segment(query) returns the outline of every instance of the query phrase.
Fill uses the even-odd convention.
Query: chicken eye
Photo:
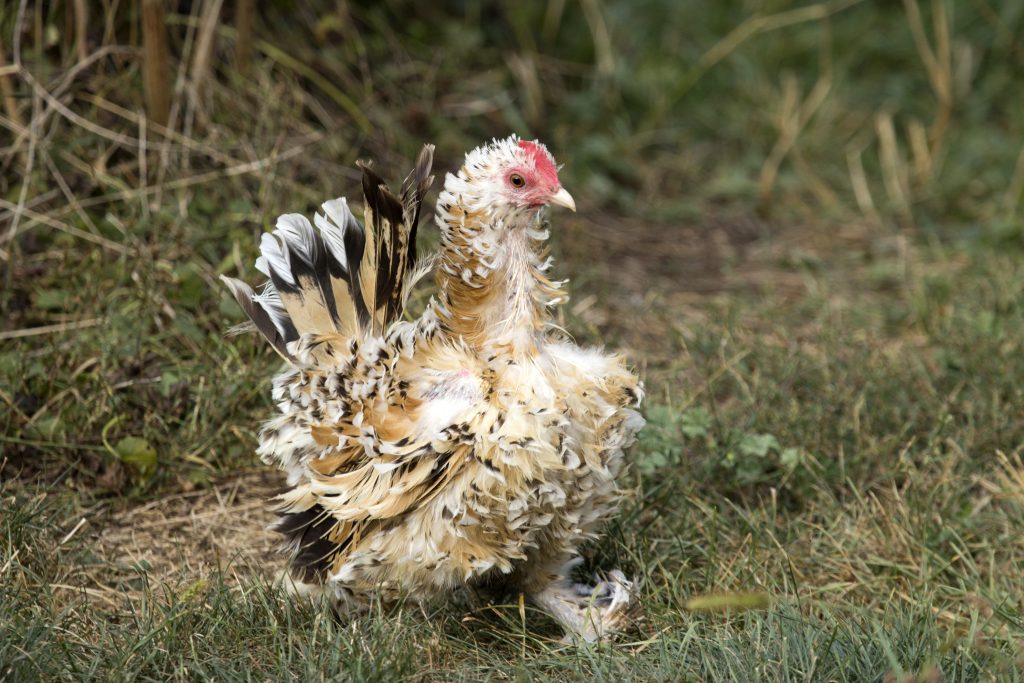
[[[509,181],[513,187],[517,188],[521,188],[525,186],[526,182],[523,176],[519,174],[512,174],[509,179]]]

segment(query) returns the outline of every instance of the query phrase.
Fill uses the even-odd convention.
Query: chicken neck
[[[550,321],[548,307],[565,299],[557,283],[546,277],[545,272],[550,263],[547,253],[547,228],[540,221],[536,212],[506,212],[497,214],[458,202],[440,206],[438,216],[443,236],[437,279],[441,308],[439,316],[451,335],[461,337],[473,347],[481,350],[486,347],[515,356],[534,353]]]

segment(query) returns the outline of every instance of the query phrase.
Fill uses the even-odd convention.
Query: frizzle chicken
[[[259,295],[239,280],[224,279],[252,322],[290,366],[272,384],[279,413],[260,432],[259,455],[286,471],[289,490],[277,498],[278,530],[293,555],[292,574],[297,584],[332,597],[343,610],[363,609],[374,596],[387,601],[404,594],[420,599],[444,596],[461,587],[503,583],[523,592],[564,627],[569,637],[594,640],[623,627],[630,612],[633,588],[620,571],[613,571],[595,585],[575,584],[568,575],[583,541],[594,538],[616,505],[624,451],[644,422],[634,408],[642,398],[642,386],[619,357],[577,346],[551,322],[551,308],[565,300],[558,283],[549,279],[544,206],[554,204],[575,210],[573,198],[561,187],[554,159],[541,143],[509,137],[471,151],[457,174],[448,174],[435,211],[443,240],[438,253],[421,265],[416,262],[416,233],[421,204],[431,183],[432,146],[425,146],[396,199],[373,170],[363,164],[364,224],[360,227],[343,198],[324,203],[312,226],[302,215],[282,215],[273,234],[264,234],[256,267],[270,279]],[[429,270],[434,270],[438,293],[418,320],[401,320],[409,288]]]

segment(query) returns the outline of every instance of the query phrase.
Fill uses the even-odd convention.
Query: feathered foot
[[[564,565],[555,579],[542,589],[530,595],[532,602],[550,614],[566,631],[565,640],[569,642],[577,641],[594,642],[608,637],[626,628],[634,619],[636,610],[635,585],[619,570],[610,571],[604,580],[599,580],[593,585],[576,583],[569,577],[572,569],[583,560],[577,558]]]
[[[345,622],[355,616],[366,613],[370,608],[375,596],[369,594],[356,592],[346,587],[335,584],[329,584],[306,582],[292,575],[287,569],[279,573],[275,581],[275,585],[281,588],[285,594],[295,599],[302,599],[307,600],[311,603],[328,608],[339,622]]]

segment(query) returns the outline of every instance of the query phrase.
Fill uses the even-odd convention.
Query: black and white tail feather
[[[431,268],[429,262],[417,269],[416,234],[423,199],[432,182],[433,145],[424,145],[413,170],[403,182],[399,199],[394,196],[380,177],[366,164],[360,163],[365,208],[363,225],[358,224],[344,197],[325,202],[314,218],[316,228],[301,214],[281,215],[273,232],[263,234],[256,268],[270,279],[259,294],[241,280],[221,276],[251,322],[281,356],[290,361],[294,359],[287,346],[304,334],[337,334],[350,337],[383,335],[389,325],[401,316],[411,287]]]

